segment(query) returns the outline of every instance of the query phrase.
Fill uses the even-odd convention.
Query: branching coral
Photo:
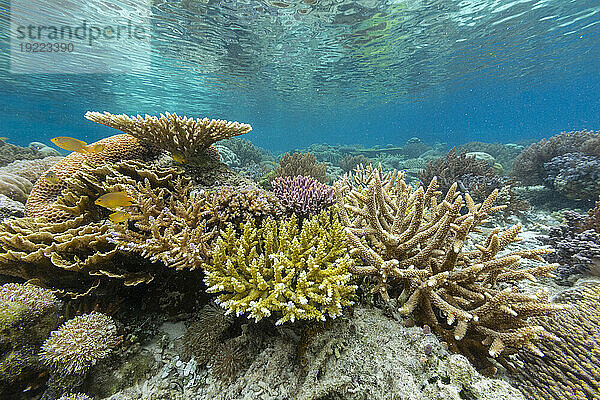
[[[152,146],[167,150],[173,154],[179,154],[186,158],[206,151],[213,144],[218,141],[247,133],[252,129],[250,125],[237,122],[204,118],[200,119],[181,117],[176,114],[165,113],[158,117],[146,115],[145,117],[138,116],[116,115],[106,112],[102,113],[96,112],[86,112],[85,117],[90,120],[122,131],[131,135],[143,142],[150,143]]]
[[[518,280],[547,275],[556,265],[546,265],[528,268],[518,268],[523,259],[539,260],[548,251],[541,249],[513,251],[499,255],[510,243],[518,241],[519,226],[513,226],[504,232],[494,229],[482,245],[477,245],[475,251],[463,252],[462,248],[470,232],[477,230],[490,214],[500,208],[492,205],[497,194],[496,190],[481,204],[476,205],[468,193],[463,196],[456,193],[456,184],[452,185],[444,198],[440,198],[434,177],[425,191],[422,186],[415,190],[406,185],[401,174],[394,172],[385,176],[377,169],[371,169],[369,175],[361,178],[363,184],[352,188],[348,194],[343,194],[343,184],[336,184],[338,208],[341,220],[352,243],[353,252],[361,256],[366,265],[350,267],[354,274],[373,277],[377,283],[374,290],[388,300],[390,289],[402,289],[403,306],[399,309],[401,314],[410,315],[433,328],[453,349],[465,352],[477,351],[483,342],[491,356],[497,356],[506,348],[525,347],[539,354],[534,341],[556,338],[541,327],[529,324],[527,318],[553,312],[561,306],[548,303],[544,292],[531,296],[519,293],[513,283]],[[461,214],[464,204],[468,211]]]
[[[600,225],[597,224],[598,212],[599,207],[598,206],[590,211],[588,217],[572,211],[565,212],[566,223],[556,227],[552,227],[547,235],[538,238],[543,242],[551,246],[555,251],[547,255],[545,258],[551,262],[560,263],[557,271],[561,279],[560,283],[568,283],[571,277],[575,277],[581,274],[588,274],[600,276]]]
[[[600,156],[600,132],[596,132],[584,130],[582,131],[563,132],[548,139],[544,139],[530,145],[518,155],[513,164],[513,173],[523,184],[534,185],[543,184],[546,176],[544,169],[544,164],[553,158],[568,153],[578,152],[592,156]]]
[[[273,158],[267,151],[257,147],[249,140],[242,138],[236,137],[224,140],[218,144],[229,148],[239,158],[240,166],[243,167],[259,164],[264,160],[273,159]]]
[[[272,183],[273,191],[281,200],[283,204],[290,212],[295,213],[299,216],[305,216],[318,213],[323,210],[334,204],[335,200],[335,193],[333,188],[319,182],[314,178],[306,176],[298,176],[294,177],[279,177],[274,179]]]
[[[529,397],[544,400],[561,400],[566,398],[581,400],[598,399],[600,392],[600,313],[598,306],[600,299],[600,286],[596,281],[579,285],[556,296],[553,300],[572,305],[571,309],[545,317],[534,318],[535,323],[544,327],[547,331],[560,338],[558,342],[539,344],[545,356],[541,358],[527,351],[520,351],[515,357],[500,359],[507,368],[518,388]]]
[[[117,330],[112,318],[101,313],[93,312],[71,319],[60,326],[58,330],[52,332],[50,336],[42,346],[40,356],[45,364],[49,366],[55,374],[83,374],[99,361],[107,357],[118,343]]]
[[[362,155],[352,155],[348,154],[336,164],[345,171],[343,172],[348,172],[354,169],[357,165],[362,164],[366,165],[372,162],[366,156]]]
[[[74,217],[70,214],[54,207],[54,203],[63,190],[68,188],[67,182],[76,172],[81,170],[84,163],[89,163],[95,165],[114,163],[125,160],[140,160],[149,159],[157,154],[157,150],[143,145],[133,136],[122,134],[103,139],[94,143],[104,145],[103,151],[93,154],[73,152],[52,166],[48,171],[55,173],[58,179],[58,183],[42,178],[37,180],[27,200],[26,207],[26,216],[33,217],[45,217],[51,222],[63,222]]]
[[[280,159],[280,163],[274,171],[272,178],[289,176],[291,177],[300,175],[312,177],[322,183],[327,183],[326,164],[317,162],[315,156],[311,153],[304,154],[296,152],[292,154],[287,153]]]
[[[552,159],[544,164],[544,170],[546,174],[544,181],[547,185],[568,198],[576,200],[592,200],[597,198],[600,193],[600,157],[586,155],[582,153],[565,153]]]
[[[428,185],[436,177],[437,184],[442,192],[447,192],[455,182],[459,182],[459,189],[463,191],[471,190],[476,186],[482,186],[477,190],[487,192],[486,197],[494,190],[501,186],[497,172],[483,160],[478,160],[474,157],[468,155],[464,152],[457,156],[454,147],[446,156],[429,162],[423,171],[419,173],[418,177],[424,185]],[[466,181],[462,184],[463,179]]]
[[[300,229],[296,218],[292,217],[289,221],[264,220],[261,227],[256,227],[253,221],[249,220],[243,225],[241,237],[237,237],[232,225],[223,231],[214,248],[212,262],[203,265],[208,292],[220,294],[216,301],[230,313],[242,314],[247,313],[257,321],[274,313],[278,314],[277,324],[302,319],[324,320],[326,316],[335,317],[341,314],[342,307],[353,304],[355,286],[351,284],[348,269],[353,263],[348,253],[348,242],[336,216],[329,212],[324,212],[305,221]]]

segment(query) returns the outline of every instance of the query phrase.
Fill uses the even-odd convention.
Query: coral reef
[[[437,180],[437,184],[442,192],[446,193],[455,182],[459,182],[459,188],[465,192],[473,190],[475,186],[480,186],[479,191],[485,193],[485,198],[495,189],[499,188],[502,183],[499,178],[497,172],[483,160],[478,160],[474,157],[468,157],[465,152],[458,155],[453,147],[445,156],[434,161],[430,161],[426,166],[424,170],[419,173],[418,178],[426,187],[436,176]]]
[[[337,166],[339,166],[344,172],[348,172],[354,169],[357,165],[362,164],[366,165],[371,163],[370,159],[362,155],[350,155],[350,154],[345,156],[345,157],[338,161]]]
[[[518,155],[513,164],[513,174],[523,183],[529,185],[538,185],[544,183],[546,175],[544,169],[544,164],[553,158],[564,154],[577,152],[593,156],[600,156],[600,133],[591,131],[585,130],[581,131],[563,132],[548,139],[544,139],[530,145]]]
[[[36,286],[13,283],[8,283],[0,286],[0,397],[5,398],[15,398],[27,388],[34,388],[41,385],[45,382],[44,369],[39,360],[37,353],[39,347],[46,338],[59,324],[59,313],[60,303],[50,290],[44,289]]]
[[[600,200],[596,208],[592,209],[587,217],[572,211],[567,211],[563,214],[567,222],[557,227],[550,228],[548,235],[538,237],[544,243],[551,246],[555,251],[545,256],[548,261],[561,264],[556,271],[560,278],[559,282],[565,284],[583,274],[588,274],[600,276],[600,226],[597,222]]]
[[[120,253],[108,239],[112,234],[111,229],[113,225],[107,218],[109,211],[93,204],[94,199],[105,193],[124,190],[132,193],[137,186],[155,190],[172,190],[180,170],[172,168],[162,168],[146,163],[129,161],[95,167],[88,165],[83,166],[70,178],[65,180],[65,189],[54,205],[55,209],[70,217],[67,221],[60,223],[50,223],[44,218],[24,218],[9,220],[0,223],[0,274],[26,279],[37,279],[52,288],[85,291],[97,285],[103,279],[122,279],[127,286],[151,280],[150,264],[141,262],[125,262],[125,254]]]
[[[180,176],[175,180],[173,190],[163,189],[157,190],[141,185],[130,191],[136,205],[130,209],[132,224],[117,224],[112,227],[110,241],[116,244],[119,250],[137,253],[151,261],[160,261],[167,266],[179,269],[195,269],[210,258],[210,249],[219,230],[224,229],[227,224],[231,224],[237,228],[245,219],[250,218],[260,221],[267,217],[282,217],[285,209],[274,195],[263,190],[252,188],[242,188],[222,187],[215,191],[205,191],[192,196],[191,191],[192,187]]]
[[[3,194],[0,194],[0,221],[10,217],[23,217],[25,210],[25,205],[22,203],[14,200],[8,197]]]
[[[96,112],[87,112],[84,118],[114,128],[131,135],[143,142],[153,146],[187,158],[195,156],[205,152],[212,145],[217,141],[248,133],[252,129],[250,125],[241,123],[222,120],[212,120],[207,118],[199,119],[181,117],[176,114],[165,113],[158,117],[146,115],[143,119],[141,116],[114,115],[107,112],[102,113]]]
[[[324,320],[326,316],[335,317],[341,314],[342,307],[352,304],[355,287],[351,284],[348,269],[353,262],[348,254],[348,242],[336,216],[330,212],[323,213],[304,221],[302,228],[298,228],[298,220],[294,217],[287,221],[264,220],[261,227],[256,227],[253,221],[249,220],[243,225],[241,236],[237,239],[233,226],[229,225],[221,234],[214,247],[212,262],[202,265],[206,273],[205,280],[209,293],[220,293],[216,301],[230,313],[242,314],[246,313],[257,321],[274,313],[278,316],[277,325],[289,321],[308,319]]]
[[[589,156],[582,153],[565,153],[552,159],[544,164],[544,170],[546,175],[544,181],[548,186],[570,199],[579,200],[595,200],[600,194],[600,157],[596,156]]]
[[[502,165],[504,171],[512,171],[512,165],[517,156],[523,151],[524,147],[513,143],[506,144],[479,142],[476,141],[467,143],[456,148],[459,154],[465,152],[484,152],[489,154],[494,157],[495,161]]]
[[[103,145],[104,149],[98,153],[90,154],[73,152],[52,166],[49,171],[55,173],[58,178],[58,183],[54,183],[46,179],[38,179],[33,188],[27,200],[25,212],[28,217],[45,217],[51,222],[64,222],[74,216],[53,206],[56,200],[63,190],[67,188],[67,180],[80,170],[84,163],[98,165],[104,163],[115,163],[123,160],[136,159],[150,159],[159,153],[156,149],[140,144],[139,140],[130,135],[120,134],[103,139],[94,143]]]
[[[61,325],[58,330],[52,332],[41,348],[40,356],[43,362],[48,365],[52,372],[59,375],[83,374],[91,367],[109,355],[118,342],[117,329],[111,317],[97,312],[93,312],[73,318]]]
[[[82,393],[72,393],[70,394],[66,394],[60,397],[58,400],[93,400],[92,398]]]
[[[292,177],[300,175],[312,177],[322,183],[327,183],[326,164],[317,162],[315,156],[310,153],[303,154],[296,152],[292,154],[287,153],[280,159],[279,164],[275,169],[270,181],[277,177]]]
[[[220,146],[226,147],[236,155],[240,163],[239,167],[245,167],[257,164],[267,160],[274,160],[273,156],[269,154],[266,150],[257,147],[249,140],[242,138],[235,137],[218,142]]]
[[[496,190],[481,204],[476,205],[468,193],[463,196],[456,193],[456,184],[450,187],[445,197],[440,198],[434,177],[425,191],[422,186],[415,190],[406,185],[401,174],[394,171],[384,176],[380,169],[371,169],[369,174],[361,177],[362,184],[345,191],[341,183],[336,184],[337,202],[341,220],[352,243],[352,253],[360,255],[366,264],[350,266],[351,273],[372,278],[377,282],[372,292],[381,294],[384,299],[390,299],[389,291],[402,291],[398,300],[403,304],[398,311],[404,315],[412,315],[419,323],[428,325],[449,344],[451,349],[460,351],[467,355],[483,351],[482,344],[491,356],[496,357],[506,349],[524,347],[541,355],[534,343],[544,339],[556,339],[541,327],[529,323],[528,318],[553,312],[562,306],[548,303],[546,293],[540,292],[533,296],[518,293],[515,281],[548,275],[557,265],[545,265],[528,268],[518,268],[523,259],[543,261],[542,257],[548,250],[539,249],[504,252],[508,245],[519,240],[517,236],[521,229],[518,224],[501,233],[499,229],[492,230],[484,244],[476,245],[476,250],[463,252],[462,248],[469,235],[485,222],[489,214],[501,208],[492,205],[497,195]],[[467,212],[459,212],[466,204]]]
[[[282,204],[286,207],[289,212],[297,214],[299,216],[306,216],[319,213],[334,204],[335,200],[335,193],[333,188],[319,182],[314,178],[307,176],[296,176],[294,177],[281,177],[275,178],[271,184],[273,188],[273,192],[281,199]]]
[[[19,160],[28,160],[44,158],[48,155],[40,151],[34,147],[29,147],[25,148],[8,143],[4,140],[0,140],[0,167],[4,166],[14,161]]]
[[[62,157],[53,157],[48,157],[31,160],[21,160],[15,161],[3,167],[0,167],[0,193],[5,195],[11,199],[23,203],[25,203],[29,194],[38,178],[44,174],[52,166],[62,159]]]
[[[517,387],[530,398],[545,400],[573,399],[582,400],[598,399],[600,391],[600,315],[598,304],[600,300],[600,282],[584,282],[555,296],[554,301],[573,305],[570,309],[545,317],[534,318],[536,324],[543,326],[547,331],[560,338],[556,343],[540,343],[540,349],[545,355],[541,358],[527,351],[521,351],[513,357],[502,360],[507,367]]]

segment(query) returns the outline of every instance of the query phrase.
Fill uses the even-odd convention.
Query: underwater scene
[[[72,0],[0,0],[0,400],[530,400],[600,400],[600,3],[588,0]]]

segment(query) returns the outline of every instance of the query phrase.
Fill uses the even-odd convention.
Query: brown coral
[[[544,170],[544,164],[555,157],[569,153],[580,152],[586,155],[595,156],[600,156],[600,132],[583,130],[579,131],[563,132],[548,139],[544,139],[530,145],[517,156],[513,164],[513,173],[522,183],[530,185],[538,185],[543,184],[546,174]]]
[[[53,183],[43,177],[36,182],[27,200],[25,211],[27,217],[45,217],[50,222],[63,222],[73,217],[67,213],[54,207],[54,203],[61,192],[67,188],[66,180],[82,168],[83,163],[101,164],[106,163],[114,163],[122,160],[135,159],[146,159],[157,154],[157,149],[141,144],[139,140],[130,135],[121,134],[102,139],[94,144],[104,144],[104,149],[100,152],[95,154],[81,153],[72,153],[51,167],[49,171],[54,172],[59,179],[59,183]]]
[[[444,198],[440,198],[434,178],[425,191],[423,187],[414,190],[404,182],[403,175],[396,172],[383,176],[381,169],[370,169],[369,175],[362,178],[367,187],[354,187],[344,196],[342,183],[336,185],[338,207],[341,219],[354,246],[353,253],[358,253],[365,262],[363,266],[353,266],[352,273],[372,277],[377,282],[374,290],[389,300],[389,290],[402,290],[400,314],[413,315],[420,323],[429,325],[455,350],[459,350],[469,355],[485,346],[491,356],[497,356],[506,348],[524,347],[540,354],[533,342],[556,338],[541,327],[527,323],[529,317],[551,313],[561,306],[548,303],[544,292],[531,296],[518,293],[514,281],[546,275],[557,265],[546,265],[528,268],[518,268],[523,259],[539,260],[548,251],[541,249],[515,251],[499,255],[510,244],[519,240],[520,226],[513,226],[504,232],[494,229],[483,244],[477,245],[475,251],[463,252],[462,248],[470,233],[477,230],[492,212],[502,208],[492,206],[498,191],[493,192],[482,204],[475,204],[468,194],[461,196],[456,191],[456,184],[451,186]],[[466,204],[467,212],[461,214],[461,210]]]
[[[138,116],[114,115],[107,112],[102,113],[96,112],[87,112],[84,118],[120,130],[154,146],[169,151],[173,154],[179,154],[185,157],[193,156],[206,151],[211,145],[220,140],[238,136],[250,132],[252,128],[249,124],[204,118],[198,119],[183,117],[166,112],[158,117],[146,115],[145,117]]]
[[[573,305],[571,309],[555,313],[549,316],[534,318],[534,322],[544,327],[547,331],[560,338],[558,342],[538,344],[545,356],[541,358],[527,351],[521,351],[513,357],[499,359],[507,368],[519,389],[529,397],[544,400],[558,400],[567,399],[588,400],[600,398],[600,310],[598,306],[600,299],[600,284],[595,282],[581,284],[558,295],[552,300]]]
[[[49,156],[51,157],[29,160],[21,160],[15,161],[3,167],[0,167],[0,193],[1,193],[14,200],[25,203],[29,194],[38,178],[46,172],[51,167],[63,158],[61,157]]]
[[[275,168],[274,173],[270,180],[272,180],[277,177],[292,177],[300,175],[312,177],[322,183],[327,183],[328,179],[326,173],[326,163],[318,163],[315,157],[312,153],[303,154],[295,151],[293,154],[286,153],[280,160],[279,166]]]

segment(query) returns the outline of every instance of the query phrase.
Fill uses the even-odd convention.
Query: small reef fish
[[[126,192],[123,191],[119,192],[114,192],[105,194],[101,196],[95,200],[95,204],[108,209],[114,210],[118,208],[132,206],[132,199]]]
[[[51,171],[47,172],[44,177],[49,183],[54,184],[58,184],[60,183],[60,179],[56,174],[55,172]]]
[[[93,154],[101,152],[105,148],[105,144],[97,144],[99,143],[89,145],[85,142],[74,138],[61,136],[50,139],[56,146],[69,151],[77,152],[82,153]]]
[[[110,221],[114,223],[118,223],[126,221],[131,217],[131,214],[125,211],[120,210],[110,214],[109,217]]]
[[[9,140],[8,139],[7,137],[0,137],[0,140],[5,141]]]
[[[172,153],[171,156],[174,161],[179,164],[181,164],[185,163],[185,159],[183,155],[179,153]]]

